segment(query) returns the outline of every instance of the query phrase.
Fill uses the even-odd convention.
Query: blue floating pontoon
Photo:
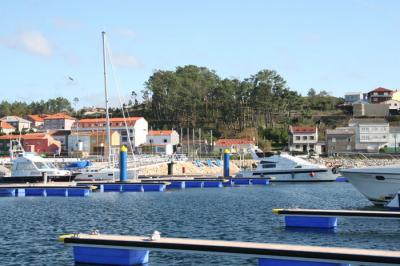
[[[46,189],[44,188],[25,188],[25,196],[46,196]]]
[[[223,181],[204,181],[203,186],[205,188],[219,188],[223,187],[222,182]]]
[[[268,185],[269,183],[269,179],[251,179],[251,184],[256,185]]]
[[[92,247],[74,246],[73,251],[74,255],[75,263],[96,264],[109,265],[140,265],[148,263],[149,257],[149,250],[138,250],[115,248],[108,248]]]
[[[109,183],[111,184],[103,184],[103,188],[104,192],[121,192],[121,184],[113,184]]]
[[[169,185],[167,185],[167,189],[184,189],[185,187],[185,181],[171,181]]]
[[[0,191],[0,196],[16,196],[16,189],[14,188],[1,188]]]
[[[142,184],[122,184],[122,191],[125,192],[143,192],[143,188]]]
[[[325,217],[305,216],[285,216],[285,221],[286,227],[297,227],[318,228],[327,228],[325,229],[335,228],[337,225],[337,218],[335,217]]]
[[[235,185],[249,185],[251,184],[250,179],[241,179],[243,178],[239,179],[233,178],[232,181]]]
[[[89,196],[91,192],[91,189],[87,188],[68,188],[68,196],[71,197],[82,197]]]
[[[148,184],[144,183],[142,184],[143,188],[143,191],[146,192],[163,192],[165,190],[166,186],[166,185],[162,183],[158,184]]]
[[[68,196],[67,191],[67,189],[65,188],[47,188],[46,191],[46,195],[49,196],[61,196],[65,197]]]
[[[203,183],[205,182],[202,181],[186,181],[185,183],[185,187],[188,188],[199,188],[203,187]]]

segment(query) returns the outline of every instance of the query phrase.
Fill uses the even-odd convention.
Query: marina
[[[72,250],[58,244],[58,236],[71,232],[90,232],[97,229],[101,234],[150,235],[157,229],[163,237],[181,237],[235,241],[338,247],[369,249],[396,250],[398,245],[397,236],[398,221],[390,219],[363,219],[362,222],[355,219],[343,217],[338,228],[333,232],[285,228],[282,218],[270,211],[276,207],[293,208],[298,207],[301,201],[301,208],[316,209],[353,209],[364,210],[369,202],[348,183],[327,182],[329,183],[274,183],[267,186],[242,186],[236,187],[171,190],[163,193],[92,193],[90,197],[81,198],[45,197],[1,198],[0,205],[4,214],[0,219],[4,226],[0,236],[0,244],[13,249],[13,254],[0,249],[0,254],[5,264],[10,265],[19,258],[34,264],[53,264],[72,265],[73,261]],[[238,256],[212,256],[206,255],[150,252],[150,265],[181,264],[189,264],[195,261],[199,265],[257,265],[257,259]],[[14,224],[27,218],[30,217],[31,223],[22,223],[16,231]],[[23,232],[35,230],[35,234],[27,237]],[[381,210],[369,206],[370,211]],[[82,206],[85,206],[85,212],[81,212]],[[48,224],[42,228],[40,224]],[[180,204],[186,201],[190,204]],[[83,218],[88,222],[82,223]]]

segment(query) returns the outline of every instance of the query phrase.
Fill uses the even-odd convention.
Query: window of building
[[[310,149],[314,149],[314,145],[312,144],[308,145],[310,146]]]
[[[296,149],[300,149],[300,145],[296,145],[296,147],[295,145]]]
[[[296,140],[300,140],[300,136],[296,136]]]
[[[122,138],[122,142],[127,142],[127,140],[128,140],[126,136],[125,136],[123,137]]]
[[[149,143],[153,143],[153,139],[151,139],[150,138]]]
[[[310,136],[310,140],[314,140],[314,136]]]
[[[163,139],[163,142],[166,143],[167,143],[167,139]]]
[[[348,138],[348,142],[351,142],[351,138]]]
[[[307,140],[307,136],[303,136],[303,140]]]
[[[335,143],[336,142],[336,138],[332,138],[332,142]]]

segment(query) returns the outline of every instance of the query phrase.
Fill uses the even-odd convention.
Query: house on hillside
[[[1,134],[5,134],[7,135],[13,133],[15,130],[15,128],[11,125],[8,123],[4,121],[0,121],[0,132]]]
[[[31,122],[27,120],[17,116],[6,116],[2,118],[1,117],[0,121],[6,122],[15,128],[16,131],[21,132],[27,132],[30,130],[31,126]]]
[[[61,143],[53,138],[50,134],[44,133],[30,133],[32,134],[18,135],[8,135],[0,136],[0,151],[3,152],[6,150],[8,155],[9,145],[11,140],[15,140],[20,139],[23,147],[25,151],[30,152],[36,152],[40,154],[59,155],[61,150]]]
[[[314,126],[290,126],[289,129],[289,151],[294,152],[298,152],[307,153],[311,150],[315,151],[317,143],[318,143],[318,128]]]
[[[223,153],[227,149],[233,154],[237,153],[238,154],[249,154],[257,149],[257,147],[255,143],[255,141],[247,139],[220,139],[215,142],[213,151],[216,153]]]
[[[351,105],[352,104],[356,102],[361,101],[364,99],[364,94],[361,92],[349,92],[345,94],[345,104]]]
[[[44,120],[43,129],[46,130],[70,130],[76,119],[64,113],[56,113],[58,114],[47,115],[45,116],[43,120]]]
[[[27,120],[31,122],[31,126],[32,128],[41,129],[43,127],[44,121],[43,116],[39,115],[27,115]]]
[[[326,130],[326,148],[328,155],[332,155],[336,153],[351,152],[355,151],[355,129],[350,127],[339,127],[335,129],[330,129]]]
[[[388,105],[389,113],[391,115],[395,115],[399,114],[400,108],[400,101],[398,100],[391,99],[383,102],[381,104]]]
[[[389,140],[389,124],[387,120],[383,118],[354,118],[349,120],[349,127],[353,128],[355,132],[355,150],[363,152],[379,152],[379,149],[385,147]]]
[[[69,135],[71,134],[71,130],[56,130],[54,131],[49,131],[48,133],[56,140],[60,141],[61,145],[61,152],[64,156],[65,155],[68,153],[68,145]]]
[[[68,152],[71,154],[90,155],[88,154],[95,155],[104,155],[107,144],[106,143],[106,134],[105,130],[97,131],[80,131],[71,133],[68,139]],[[120,135],[118,131],[111,131],[111,148],[114,152],[118,152],[121,144],[120,141]]]
[[[393,91],[385,88],[379,87],[367,93],[367,100],[371,103],[375,104],[376,103],[380,103],[391,99]]]
[[[129,147],[131,142],[134,147],[138,147],[142,144],[146,143],[146,137],[148,133],[148,122],[142,117],[130,117],[125,119],[123,118],[110,118],[110,127],[112,131],[117,131],[121,137],[120,141],[122,145]],[[82,119],[76,122],[73,127],[73,131],[102,131],[106,130],[106,118],[91,118],[89,119]]]
[[[146,144],[141,146],[144,153],[157,153],[162,154],[171,155],[176,152],[179,141],[179,134],[174,130],[150,130],[146,138]]]

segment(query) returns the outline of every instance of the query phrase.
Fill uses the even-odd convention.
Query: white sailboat
[[[76,175],[75,178],[76,181],[94,181],[111,180],[115,181],[119,176],[120,169],[114,166],[113,160],[113,156],[111,146],[111,134],[109,114],[109,102],[107,86],[107,68],[105,42],[106,33],[102,31],[102,43],[103,63],[104,85],[105,100],[106,118],[106,143],[104,151],[104,155],[107,159],[107,167],[90,167],[85,169],[81,172]],[[136,178],[136,169],[128,169],[128,177],[132,178]]]

